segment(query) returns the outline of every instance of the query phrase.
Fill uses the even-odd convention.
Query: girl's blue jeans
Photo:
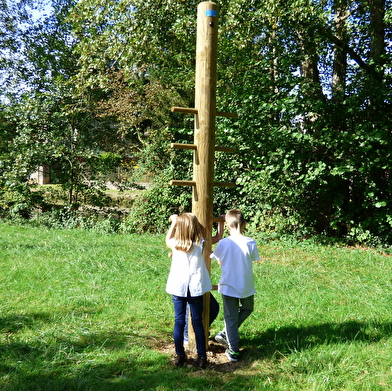
[[[189,307],[192,315],[192,323],[195,335],[197,352],[199,357],[206,357],[206,346],[204,329],[202,320],[203,310],[203,296],[191,297],[189,293],[187,297],[181,297],[172,295],[172,299],[174,306],[175,323],[174,326],[174,336],[175,350],[177,355],[185,355],[184,344],[183,345],[184,337],[184,328],[186,320],[186,311],[187,303],[189,303]]]
[[[219,304],[211,292],[210,293],[210,308],[209,323],[209,327],[217,317],[219,313],[219,308],[220,310]],[[188,312],[189,308],[189,304],[187,307],[186,314],[186,321],[184,331],[184,337],[187,341],[188,337],[188,324],[189,316]]]

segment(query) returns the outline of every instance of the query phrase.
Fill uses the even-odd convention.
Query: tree
[[[386,131],[390,123],[390,77],[391,53],[385,42],[391,31],[390,1],[349,2],[342,0],[331,2],[310,2],[300,0],[293,3],[255,0],[251,1],[236,0],[220,2],[220,19],[218,104],[223,110],[239,112],[240,122],[219,119],[217,138],[219,143],[238,147],[238,152],[229,160],[218,155],[216,173],[222,178],[238,181],[236,190],[216,190],[217,210],[234,205],[242,206],[255,223],[270,225],[280,224],[289,228],[302,226],[309,231],[344,233],[356,228],[387,235],[389,206],[386,200],[391,191],[389,178],[390,158],[380,147],[389,145],[390,138]],[[130,77],[136,73],[162,86],[163,91],[176,90],[173,99],[182,97],[185,105],[192,106],[193,95],[194,53],[195,17],[197,3],[190,1],[163,4],[159,2],[113,2],[105,6],[91,0],[79,2],[75,8],[75,30],[79,37],[80,76],[93,85],[105,84],[113,72],[120,69]],[[159,116],[172,124],[170,137],[172,141],[189,140],[192,126],[183,119],[174,118],[165,113]],[[166,161],[171,155],[161,150],[160,157]],[[150,139],[140,147],[147,148],[155,142]],[[164,123],[157,121],[155,125],[157,134]]]
[[[4,86],[2,93],[4,104],[2,113],[6,121],[3,128],[10,142],[1,146],[3,168],[0,180],[1,188],[7,208],[22,209],[26,215],[31,207],[41,206],[42,200],[38,197],[40,192],[30,190],[34,185],[29,179],[29,175],[43,164],[61,167],[56,176],[68,193],[68,203],[73,204],[78,203],[80,194],[99,191],[93,186],[100,153],[108,146],[102,140],[110,140],[110,136],[114,131],[116,123],[112,118],[100,118],[98,114],[97,103],[102,97],[102,91],[91,91],[88,98],[83,100],[73,95],[75,90],[70,81],[77,68],[76,60],[73,52],[75,41],[71,34],[70,25],[66,20],[68,12],[73,3],[72,0],[51,1],[53,12],[36,20],[33,14],[34,1],[24,1],[9,7],[6,2],[2,5],[5,11],[0,30],[8,33],[2,35],[1,46],[4,55],[3,70]]]
[[[239,113],[239,121],[218,118],[217,144],[237,147],[237,153],[229,158],[217,153],[216,180],[237,181],[236,189],[216,189],[216,213],[234,206],[242,207],[255,227],[313,233],[345,234],[368,233],[390,240],[390,203],[391,135],[391,47],[387,43],[391,37],[391,0],[346,1],[295,1],[225,0],[220,3],[217,104],[220,110]],[[79,0],[61,25],[68,30],[76,67],[69,75],[70,84],[60,83],[75,101],[66,105],[79,121],[89,112],[92,121],[115,124],[107,136],[107,145],[139,157],[140,166],[156,176],[159,186],[164,187],[168,210],[189,207],[188,189],[170,189],[162,185],[169,179],[187,179],[191,171],[191,156],[168,150],[169,142],[193,142],[193,120],[170,113],[170,106],[192,107],[194,96],[194,69],[197,2],[186,0],[170,2]],[[148,193],[143,205],[148,207],[163,200]],[[94,143],[105,143],[95,131]],[[88,127],[79,127],[88,134]]]

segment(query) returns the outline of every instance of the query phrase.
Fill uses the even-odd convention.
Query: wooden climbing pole
[[[216,150],[230,152],[234,152],[234,148],[215,147],[215,124],[216,116],[236,117],[236,114],[220,112],[216,110],[217,51],[218,45],[218,5],[213,2],[204,1],[198,5],[197,20],[196,63],[195,108],[186,108],[176,107],[172,108],[173,112],[193,114],[195,117],[194,144],[172,144],[172,148],[189,149],[194,150],[193,169],[193,181],[172,180],[171,185],[177,185],[192,186],[192,211],[197,217],[204,229],[205,235],[204,257],[209,271],[211,266],[210,255],[212,248],[213,202],[213,190],[215,186],[233,187],[234,183],[220,183],[214,181],[214,159]],[[204,297],[204,305],[203,322],[208,342],[210,301],[209,292]],[[195,343],[194,336],[190,326],[189,339],[189,349],[195,352]]]

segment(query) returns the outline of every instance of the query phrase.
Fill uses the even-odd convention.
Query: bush
[[[162,233],[167,229],[169,215],[176,214],[191,210],[191,192],[187,189],[171,186],[165,178],[157,178],[150,188],[136,198],[128,216],[121,225],[122,232],[131,233],[143,233],[147,232],[154,233]]]

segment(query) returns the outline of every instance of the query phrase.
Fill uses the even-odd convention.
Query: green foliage
[[[169,185],[169,180],[167,174],[158,178],[151,184],[151,186],[136,198],[133,204],[129,214],[121,226],[121,231],[129,233],[137,233],[139,234],[144,232],[161,233],[167,229],[167,224],[169,216],[173,214],[178,214],[184,212],[191,211],[191,191],[178,188]]]
[[[108,172],[112,171],[116,169],[121,166],[122,160],[122,156],[116,153],[106,152],[102,152],[99,157],[99,170],[105,173]]]
[[[297,1],[293,2],[226,0],[220,2],[217,102],[219,110],[238,113],[238,120],[217,118],[217,145],[236,147],[234,155],[216,153],[215,180],[236,183],[236,189],[215,189],[214,212],[217,216],[233,206],[242,208],[253,227],[278,235],[294,231],[298,237],[319,234],[386,243],[391,242],[391,148],[391,69],[392,65],[390,0],[378,3]],[[15,181],[23,182],[30,169],[50,156],[64,167],[61,182],[68,190],[70,203],[96,198],[95,203],[103,201],[99,189],[104,171],[119,161],[120,157],[134,160],[137,169],[128,178],[131,183],[146,177],[154,178],[155,184],[133,205],[127,229],[139,232],[144,230],[161,231],[167,214],[190,207],[189,189],[170,189],[166,183],[171,179],[192,179],[192,156],[184,152],[174,152],[167,149],[171,142],[193,142],[193,118],[169,112],[172,106],[193,107],[197,2],[189,0],[166,3],[82,0],[77,2],[53,2],[55,11],[48,24],[29,25],[28,13],[5,7],[10,18],[1,17],[2,38],[0,48],[23,49],[20,59],[4,56],[2,68],[18,69],[17,63],[35,70],[29,79],[37,93],[26,107],[17,100],[13,116],[7,116],[2,133],[0,171],[5,178],[4,165],[15,165]],[[18,19],[26,22],[26,34],[18,34],[6,29],[10,21],[16,26]],[[30,144],[37,134],[43,142],[48,134],[53,144],[38,150]],[[40,132],[26,119],[35,114],[47,128]],[[3,194],[13,192],[5,179],[1,184]],[[7,142],[15,139],[18,156]],[[58,70],[52,67],[56,55],[60,60]],[[44,112],[48,107],[52,114],[44,121]],[[43,44],[50,43],[48,51],[42,50]],[[26,115],[17,116],[17,111],[26,111]],[[29,205],[23,197],[18,202]],[[87,171],[90,178],[82,178]],[[44,110],[38,111],[44,101]],[[41,91],[52,92],[43,96]]]
[[[52,229],[76,229],[88,232],[93,232],[103,234],[117,234],[125,231],[122,221],[124,217],[120,211],[110,210],[106,212],[96,213],[96,211],[87,209],[78,211],[70,206],[59,207],[58,206],[46,211],[33,210],[29,209],[29,219],[24,218],[20,214],[12,213],[7,216],[7,220],[13,224],[19,224],[24,226],[45,228]]]

